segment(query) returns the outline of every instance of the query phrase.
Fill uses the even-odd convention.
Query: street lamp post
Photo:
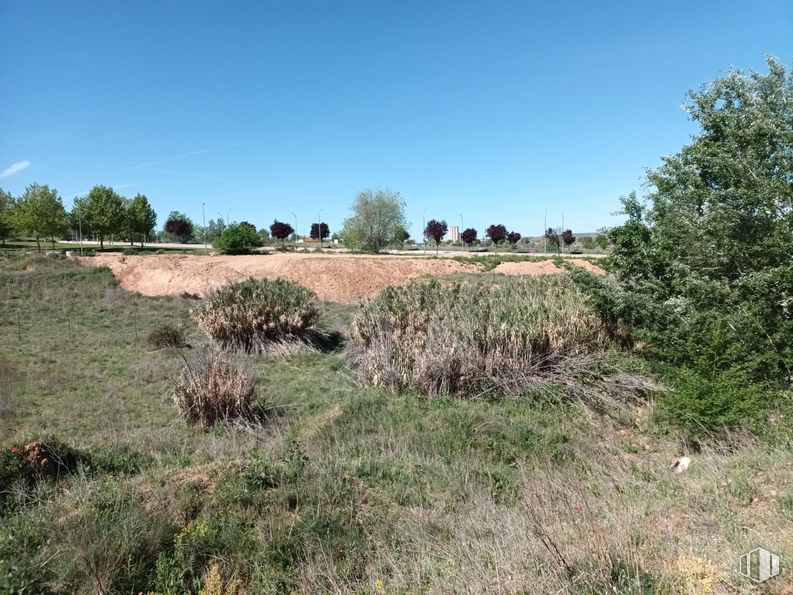
[[[203,238],[204,242],[205,254],[207,254],[208,253],[207,248],[207,232],[205,214],[205,203],[202,203],[202,212],[203,234]]]
[[[295,240],[295,251],[297,247],[296,245],[297,243],[298,231],[298,223],[296,214],[294,212],[290,213],[292,214],[295,220],[295,226],[294,230]]]
[[[461,219],[461,224],[458,236],[459,236],[461,249],[463,247],[462,232],[463,232],[464,224],[463,215],[459,213],[460,221]]]
[[[324,209],[320,209],[318,215],[318,232],[319,244],[320,250],[322,247],[322,233],[321,224],[322,226],[321,218],[321,214],[323,210]]]
[[[422,240],[424,254],[426,254],[426,214],[427,208],[425,208],[423,212],[422,221],[422,232],[423,242]]]

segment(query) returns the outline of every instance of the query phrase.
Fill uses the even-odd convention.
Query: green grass
[[[0,465],[18,461],[10,451],[36,439],[58,440],[81,454],[67,476],[0,486],[0,593],[77,593],[198,592],[210,565],[218,563],[224,580],[240,579],[250,593],[335,592],[387,593],[478,592],[616,592],[620,593],[753,592],[734,572],[736,556],[761,543],[788,560],[793,559],[791,452],[736,439],[730,448],[702,442],[687,474],[673,475],[666,468],[684,449],[676,437],[655,425],[652,403],[624,403],[598,412],[574,399],[575,386],[512,398],[459,400],[361,387],[336,350],[280,359],[242,355],[255,376],[260,397],[271,406],[269,420],[238,426],[219,425],[208,432],[186,425],[172,407],[171,381],[204,339],[189,317],[190,299],[141,297],[119,289],[108,269],[81,268],[63,259],[0,259]],[[181,329],[190,348],[154,350],[145,342],[149,333],[167,324]],[[357,308],[323,303],[319,327],[344,333]]]

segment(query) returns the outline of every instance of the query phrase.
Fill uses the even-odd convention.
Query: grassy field
[[[761,544],[781,556],[784,566],[793,560],[793,454],[788,447],[762,445],[743,435],[724,440],[686,441],[656,422],[654,401],[662,387],[652,391],[638,381],[644,366],[625,353],[608,356],[615,372],[593,380],[602,397],[597,402],[581,399],[574,385],[547,385],[514,398],[429,399],[413,394],[361,387],[337,350],[278,359],[238,355],[257,381],[259,403],[267,419],[205,431],[186,425],[173,409],[172,384],[185,360],[206,343],[189,314],[191,299],[141,297],[119,289],[108,269],[83,269],[61,259],[12,256],[0,261],[0,465],[11,466],[17,453],[28,441],[45,440],[77,462],[57,478],[0,485],[0,593],[657,593],[755,593],[751,583],[737,575],[739,555]],[[149,333],[168,323],[183,329],[189,346],[179,349],[154,349],[145,342]],[[344,334],[357,307],[322,304],[321,327]],[[789,570],[767,584],[767,593],[785,593],[793,589]],[[667,466],[682,453],[693,459],[688,472],[673,475]]]

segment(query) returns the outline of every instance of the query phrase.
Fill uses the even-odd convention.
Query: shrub
[[[243,254],[247,254],[254,248],[262,246],[262,240],[252,225],[244,223],[230,225],[224,230],[222,234],[214,239],[213,245],[220,253],[232,255]]]
[[[140,499],[118,480],[106,480],[96,483],[78,479],[61,499],[56,500],[47,512],[54,517],[49,524],[47,539],[39,555],[41,561],[45,561],[55,583],[61,586],[60,592],[83,593],[133,593],[146,588],[151,581],[151,570],[157,555],[169,542],[174,529],[166,517],[154,510],[148,511]]]
[[[349,361],[358,368],[364,382],[397,390],[411,388],[427,395],[448,394],[466,396],[493,389],[516,394],[524,390],[532,376],[552,370],[566,357],[602,349],[607,343],[605,328],[591,310],[584,305],[583,296],[565,276],[549,276],[511,280],[502,285],[488,287],[459,282],[416,282],[400,288],[388,288],[364,307],[352,323],[347,355]]]
[[[223,349],[234,349],[250,352],[265,352],[273,343],[296,342],[307,339],[319,314],[315,294],[290,281],[284,280],[249,279],[225,286],[211,293],[192,313],[202,331]]]
[[[233,365],[220,353],[208,351],[199,354],[193,362],[186,362],[180,376],[175,383],[173,397],[178,412],[191,424],[197,424],[204,428],[210,427],[219,421],[236,419],[249,416],[255,395],[255,384],[245,371]]]
[[[184,336],[181,330],[173,326],[166,324],[150,332],[146,340],[147,344],[152,347],[159,349],[171,347],[180,347],[184,345]]]

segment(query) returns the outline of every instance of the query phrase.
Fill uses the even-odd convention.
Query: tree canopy
[[[407,227],[405,212],[405,203],[398,192],[381,190],[375,191],[368,190],[359,193],[352,206],[353,215],[344,222],[344,229],[342,234],[346,245],[351,248],[374,252],[378,252],[390,244],[396,241],[396,230],[400,227]]]
[[[278,239],[285,243],[285,241],[290,235],[294,233],[294,229],[289,223],[281,222],[276,219],[270,227],[270,232],[273,238]]]
[[[164,231],[176,237],[180,243],[187,243],[193,238],[194,232],[194,225],[191,219],[184,214],[177,211],[172,211],[169,215],[164,226]]]
[[[51,189],[46,185],[34,184],[28,186],[23,194],[15,204],[13,212],[14,227],[25,233],[31,234],[36,239],[38,250],[41,251],[40,238],[50,238],[54,241],[55,237],[68,230],[68,216],[59,195],[55,189]]]
[[[261,238],[252,224],[246,222],[242,222],[238,224],[232,224],[227,227],[222,234],[214,239],[213,246],[219,251],[224,254],[247,254],[254,248],[262,245]]]
[[[467,245],[471,245],[475,241],[477,240],[477,233],[476,229],[472,228],[466,228],[461,234],[461,238],[463,242]]]
[[[493,243],[496,244],[503,242],[507,236],[507,230],[505,226],[501,224],[495,224],[487,227],[486,233]]]
[[[424,236],[433,240],[436,245],[436,252],[441,241],[448,231],[448,227],[446,222],[442,220],[440,221],[433,219],[426,223],[426,226],[424,232]]]
[[[330,237],[330,231],[328,225],[323,222],[319,224],[312,222],[310,229],[310,239],[316,240],[320,238],[320,230],[321,232],[321,238],[324,239]]]
[[[15,202],[12,195],[0,188],[0,240],[2,240],[2,244],[4,247],[6,238],[10,236],[13,229],[13,209]]]
[[[609,231],[614,250],[607,263],[617,283],[595,283],[594,302],[609,323],[626,325],[635,337],[649,343],[651,352],[680,367],[676,413],[699,425],[738,423],[773,404],[769,386],[791,386],[793,354],[793,122],[793,83],[783,64],[769,58],[767,74],[730,70],[725,76],[689,94],[684,108],[701,130],[677,153],[663,158],[661,166],[647,175],[649,194],[643,199],[632,193],[622,199],[626,223]]]
[[[138,235],[142,247],[145,236],[152,233],[156,225],[156,221],[157,217],[146,196],[138,193],[134,198],[130,199],[126,204],[126,213],[125,213],[127,229],[133,236]]]
[[[79,214],[82,221],[83,232],[88,231],[97,235],[100,242],[100,248],[103,248],[105,237],[123,231],[126,221],[126,206],[123,198],[110,187],[98,185],[92,188],[86,197],[75,199],[75,208]]]

